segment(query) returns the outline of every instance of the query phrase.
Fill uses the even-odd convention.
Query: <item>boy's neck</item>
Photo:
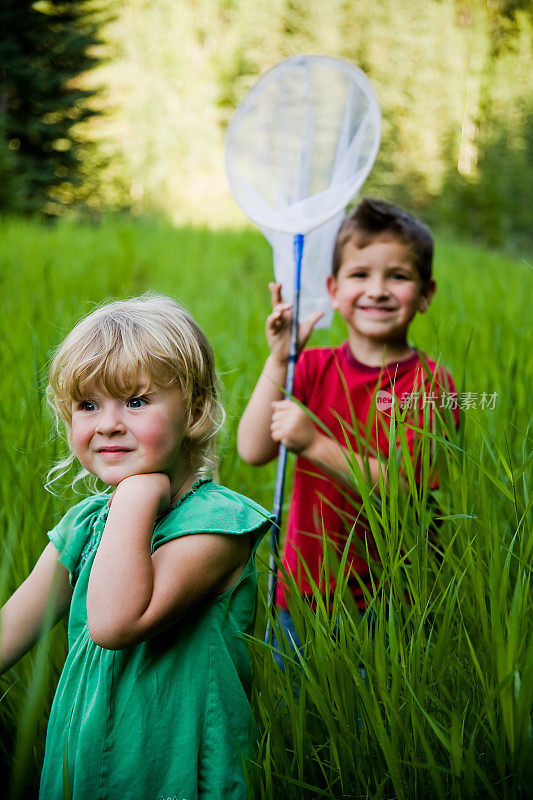
[[[387,364],[403,361],[409,358],[413,355],[414,350],[405,340],[401,341],[386,341],[367,339],[369,338],[354,336],[352,333],[348,338],[348,343],[351,353],[357,361],[368,366],[373,366],[380,367]]]

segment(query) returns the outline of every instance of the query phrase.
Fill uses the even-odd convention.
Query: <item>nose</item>
[[[119,401],[110,401],[105,403],[101,406],[95,430],[96,433],[108,436],[116,434],[121,434],[126,432],[126,427],[122,415],[122,410]]]
[[[368,296],[376,299],[388,296],[387,284],[384,276],[379,273],[376,273],[369,277],[367,288],[367,292]]]

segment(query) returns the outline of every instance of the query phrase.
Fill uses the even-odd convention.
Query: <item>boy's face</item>
[[[358,247],[355,239],[348,240],[343,249],[341,265],[337,277],[328,277],[328,290],[333,306],[345,320],[352,337],[372,340],[377,343],[402,345],[406,343],[407,330],[417,311],[424,312],[432,299],[436,286],[432,279],[424,286],[414,263],[409,246],[396,239],[379,237],[366,246]]]

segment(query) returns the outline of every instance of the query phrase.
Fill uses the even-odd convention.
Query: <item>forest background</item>
[[[533,180],[533,6],[511,0],[181,0],[2,0],[0,7],[0,345],[0,604],[29,573],[51,528],[74,500],[67,488],[56,497],[42,487],[47,468],[64,456],[66,443],[54,436],[43,393],[51,352],[76,319],[104,300],[152,290],[176,295],[194,313],[214,347],[227,417],[220,443],[220,481],[270,506],[276,465],[258,471],[239,460],[234,446],[237,422],[266,355],[264,328],[272,266],[271,247],[231,200],[224,171],[224,135],[235,105],[260,74],[284,57],[311,51],[348,58],[369,74],[384,116],[379,156],[363,190],[399,202],[422,217],[435,230],[438,294],[430,312],[413,323],[413,343],[449,367],[464,401],[461,426],[440,438],[439,491],[433,494],[411,480],[408,493],[388,490],[400,483],[398,460],[388,459],[388,483],[369,493],[354,460],[353,477],[382,556],[380,580],[369,606],[372,626],[346,608],[342,590],[332,600],[340,612],[330,617],[318,590],[315,611],[295,598],[291,611],[307,653],[296,697],[291,670],[283,674],[265,654],[263,590],[251,647],[255,680],[253,704],[261,735],[251,793],[254,800],[363,800],[427,800],[524,800],[533,785],[532,497],[530,300]],[[65,626],[60,626],[0,681],[0,795],[10,782],[10,800],[36,798],[50,703],[65,656]],[[337,318],[330,329],[313,333],[313,344],[338,344],[346,335]],[[268,544],[259,552],[260,588],[267,582]],[[383,586],[391,593],[387,605],[378,600]],[[429,435],[421,461],[429,469]],[[390,454],[398,452],[391,427]]]
[[[293,53],[322,53],[347,58],[366,71],[378,95],[384,122],[380,152],[365,190],[402,203],[421,214],[428,223],[489,244],[517,248],[530,245],[533,192],[533,17],[531,0],[205,0],[103,0],[18,2],[4,0],[0,13],[0,173],[0,210],[4,212],[41,212],[50,217],[76,212],[98,217],[110,211],[165,215],[176,223],[208,224],[212,227],[244,222],[230,198],[224,172],[223,147],[225,130],[236,103],[264,70]]]

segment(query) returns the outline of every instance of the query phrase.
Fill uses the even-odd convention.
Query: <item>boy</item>
[[[346,434],[356,452],[360,449],[350,431],[356,423],[360,432],[371,431],[370,439],[365,442],[365,452],[356,456],[361,467],[367,460],[372,483],[376,482],[388,455],[389,404],[383,411],[380,401],[395,396],[397,402],[416,393],[454,390],[450,377],[440,368],[434,379],[426,374],[425,363],[433,374],[437,366],[407,344],[408,328],[417,312],[426,312],[437,288],[432,275],[433,240],[427,227],[399,207],[381,200],[366,197],[344,221],[338,233],[334,250],[332,271],[326,286],[333,306],[346,321],[349,339],[340,347],[303,350],[297,362],[293,395],[329,428],[335,438],[328,437],[297,404],[285,398],[279,386],[284,386],[288,360],[290,325],[290,306],[282,301],[280,284],[270,284],[273,310],[266,322],[267,340],[271,351],[241,420],[237,440],[239,455],[250,464],[261,465],[275,458],[280,442],[297,455],[282,561],[305,596],[312,590],[300,560],[304,559],[314,581],[318,583],[323,554],[322,530],[341,553],[357,513],[354,504],[354,483],[347,464]],[[370,587],[369,566],[355,545],[349,555],[350,568]],[[283,582],[278,580],[275,599],[282,624],[291,631]],[[299,326],[299,345],[302,349],[321,313],[315,313]],[[365,609],[364,591],[356,577],[348,580],[358,608]],[[370,531],[360,518],[356,525],[356,534],[364,543]],[[414,448],[414,431],[405,427],[411,454]],[[374,454],[377,448],[382,454],[381,464]],[[375,417],[367,428],[370,408]]]

